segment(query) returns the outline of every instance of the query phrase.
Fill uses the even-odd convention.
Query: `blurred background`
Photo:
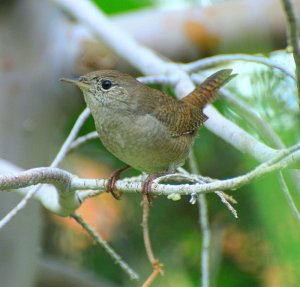
[[[118,69],[136,76],[141,74],[119,57],[87,28],[50,0],[0,0],[0,157],[24,168],[49,165],[85,105],[79,91],[58,81],[61,76],[80,75],[92,70],[109,68]],[[286,51],[286,23],[280,0],[223,0],[178,0],[174,1],[148,0],[108,1],[94,0],[95,4],[135,39],[173,61],[186,62],[222,53],[260,53],[293,69],[292,55]],[[220,287],[273,287],[300,286],[300,227],[282,192],[276,175],[270,175],[265,178],[230,193],[237,201],[238,220],[234,218],[215,195],[207,195],[212,236],[211,249],[211,286]],[[74,221],[51,214],[33,202],[0,232],[0,278],[2,287],[140,286],[142,281],[132,283],[104,251],[96,245]],[[165,266],[165,275],[157,279],[152,286],[200,286],[201,276],[200,260],[202,237],[199,225],[199,212],[196,205],[191,205],[187,196],[176,202],[160,197],[154,200],[150,215],[150,231],[155,254]],[[239,62],[225,64],[240,75],[229,85],[230,92],[269,124],[285,145],[292,145],[300,141],[299,124],[295,82],[279,72],[258,64]],[[118,202],[107,193],[85,202],[78,212],[99,232],[144,279],[150,274],[151,268],[144,250],[141,225],[141,195],[127,194]],[[203,128],[199,133],[194,149],[201,174],[215,178],[227,178],[243,174],[258,164],[255,160],[241,153]],[[99,140],[92,140],[68,156],[61,166],[81,177],[106,178],[114,170],[125,165],[107,152]],[[221,98],[214,105],[226,116],[260,140],[272,146],[269,140],[253,122],[227,101]],[[1,193],[0,214],[2,218],[20,199],[16,194]],[[300,201],[299,184],[286,175],[290,189],[296,203]],[[95,130],[93,121],[90,117],[80,135]],[[125,175],[129,177],[139,173],[130,169]],[[299,14],[300,1],[294,0]]]

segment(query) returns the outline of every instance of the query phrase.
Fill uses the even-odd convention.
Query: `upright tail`
[[[191,104],[199,108],[203,109],[206,105],[207,104],[212,102],[216,99],[218,90],[224,85],[237,75],[238,74],[232,74],[232,69],[222,69],[205,79],[203,83],[199,85],[196,89],[185,97],[184,96],[183,101]]]

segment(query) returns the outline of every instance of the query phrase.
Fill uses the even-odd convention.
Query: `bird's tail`
[[[237,75],[238,74],[232,74],[232,69],[222,69],[205,79],[203,83],[199,85],[196,89],[185,97],[184,96],[183,101],[191,104],[199,108],[203,109],[206,105],[207,104],[212,102],[216,99],[218,90],[224,85]]]

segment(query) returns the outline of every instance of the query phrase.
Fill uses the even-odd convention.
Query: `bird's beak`
[[[83,79],[80,77],[76,77],[72,78],[61,78],[60,81],[61,81],[73,84],[79,87],[80,88],[89,88],[89,85],[85,83],[84,84],[81,80]]]

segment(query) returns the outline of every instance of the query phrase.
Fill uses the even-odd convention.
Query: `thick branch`
[[[66,171],[60,169],[48,167],[43,167],[39,168],[36,168],[20,172],[21,173],[8,174],[0,175],[0,190],[12,189],[16,189],[38,184],[41,183],[53,184],[55,186],[60,190],[69,191],[69,187],[73,176],[72,174]]]
[[[57,204],[61,209],[66,208],[64,215],[68,212],[74,212],[83,200],[92,196],[95,196],[105,191],[107,181],[103,179],[84,179],[78,178],[70,173],[60,169],[54,168],[35,168],[35,169],[13,174],[0,175],[0,190],[5,190],[15,188],[26,187],[34,184],[43,183],[55,184],[60,191],[67,191],[59,194],[71,197],[62,202],[62,196],[56,198],[57,201],[56,206],[52,201],[50,208],[47,200],[42,202],[46,208],[53,210],[53,205],[57,209]],[[183,195],[192,194],[200,194],[223,190],[236,189],[257,179],[266,175],[271,172],[281,170],[300,161],[300,143],[287,149],[280,151],[277,156],[266,162],[258,166],[253,170],[243,175],[234,178],[216,181],[204,184],[191,184],[169,185],[153,183],[152,188],[153,193],[167,196],[174,193]],[[121,180],[116,183],[116,189],[123,192],[141,192],[142,188],[142,183],[140,180],[136,181],[128,180]],[[186,179],[193,183],[196,175],[185,175]],[[181,174],[181,178],[184,176]]]

